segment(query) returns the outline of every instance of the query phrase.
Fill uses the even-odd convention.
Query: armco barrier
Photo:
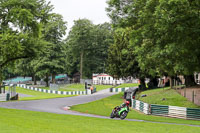
[[[88,89],[87,91],[62,91],[50,90],[37,88],[28,86],[24,84],[17,84],[17,86],[23,88],[31,90],[36,91],[47,93],[55,94],[68,95],[90,95],[91,94],[91,90]]]
[[[197,109],[187,108],[187,119],[189,119],[200,120],[200,109]]]
[[[145,114],[150,114],[149,109],[149,104],[145,103],[141,101],[132,99],[132,107],[137,110],[143,112]]]
[[[186,119],[187,117],[186,118],[187,111],[186,113],[187,108],[183,107],[171,106],[169,106],[168,111],[168,116],[170,117],[179,118]]]
[[[161,116],[171,117],[176,118],[189,119],[196,120],[200,120],[200,109],[196,109],[181,107],[174,106],[160,105],[144,103],[144,102],[138,100],[132,99],[132,108],[144,113],[145,114]]]
[[[152,115],[159,115],[164,116],[168,116],[168,111],[169,113],[168,108],[168,106],[163,105],[159,105],[151,104],[150,107],[150,111]]]
[[[110,92],[126,92],[124,91],[130,89],[128,88],[130,87],[127,87],[123,88],[110,88]]]

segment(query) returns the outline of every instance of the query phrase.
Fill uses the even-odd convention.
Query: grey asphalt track
[[[91,95],[83,95],[71,97],[62,98],[48,99],[40,100],[24,101],[20,101],[4,102],[0,102],[0,107],[14,109],[18,109],[36,111],[43,112],[47,112],[61,114],[74,114],[74,112],[64,110],[65,107],[70,106],[87,103],[89,102],[98,100],[115,94],[117,93],[109,93],[109,90],[107,89],[105,90],[103,90]],[[75,114],[77,114],[76,112]]]
[[[80,116],[91,117],[106,119],[110,119],[109,117],[83,113],[78,112],[69,110],[65,110],[69,107],[75,105],[82,104],[94,101],[111,96],[117,94],[115,93],[110,93],[108,88],[107,90],[103,90],[91,95],[85,95],[70,97],[63,98],[49,99],[40,100],[24,101],[20,101],[4,102],[0,102],[0,107],[5,108],[14,109],[18,109],[34,111],[45,112],[61,114],[78,115]],[[200,125],[179,124],[174,123],[156,122],[142,120],[130,119],[126,119],[124,120],[131,121],[144,122],[157,123],[164,124],[181,125],[192,126],[196,127],[200,127]],[[114,120],[118,120],[120,119],[116,119]]]

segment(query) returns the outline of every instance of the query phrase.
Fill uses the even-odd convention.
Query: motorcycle
[[[122,107],[116,106],[112,111],[111,116],[110,114],[110,118],[116,118],[114,117],[119,118],[122,120],[125,119],[129,111],[129,107],[127,106]]]

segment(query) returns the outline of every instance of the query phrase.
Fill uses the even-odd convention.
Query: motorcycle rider
[[[125,102],[120,105],[121,106],[116,106],[112,111],[111,116],[110,114],[110,118],[114,118],[117,117],[115,118],[125,119],[129,111],[129,106],[130,102],[129,101],[125,101]]]
[[[130,102],[128,101],[127,101],[123,103],[119,106],[119,111],[122,107],[123,108],[127,106],[129,112],[129,106]]]

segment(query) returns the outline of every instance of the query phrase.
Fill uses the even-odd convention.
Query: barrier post
[[[194,89],[192,92],[192,101],[194,104],[194,98],[195,94],[194,93]]]

